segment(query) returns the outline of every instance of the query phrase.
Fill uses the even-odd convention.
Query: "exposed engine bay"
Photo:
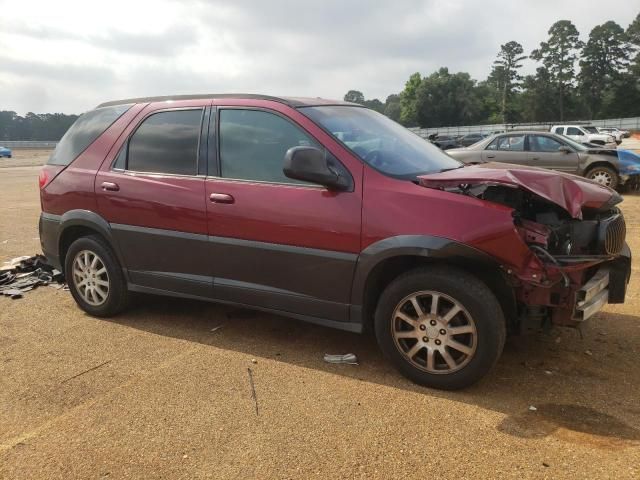
[[[502,234],[510,238],[517,254],[501,265],[502,272],[514,295],[518,329],[532,321],[536,324],[576,326],[593,315],[607,303],[623,303],[630,276],[631,252],[625,242],[626,230],[624,217],[616,205],[623,200],[617,192],[577,176],[536,168],[505,164],[488,163],[419,176],[418,183],[424,187],[438,189],[451,193],[473,197],[479,200],[509,208],[514,226]],[[493,238],[479,247],[499,258],[507,258],[509,253],[496,250]],[[512,262],[518,255],[528,258],[523,262]]]
[[[624,246],[625,230],[624,218],[616,206],[608,206],[598,209],[583,209],[583,219],[572,218],[564,209],[536,195],[518,188],[501,185],[485,185],[467,187],[463,192],[487,201],[504,205],[513,209],[514,223],[528,246],[540,247],[560,261],[570,261],[569,256],[609,256],[618,254]]]

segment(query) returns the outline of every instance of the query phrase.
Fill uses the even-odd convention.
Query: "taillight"
[[[45,188],[65,167],[61,165],[49,165],[47,164],[42,167],[39,173],[38,180],[39,186],[41,190]]]
[[[48,175],[46,171],[45,170],[46,167],[44,167],[40,170],[38,179],[39,187],[41,190],[48,182]]]

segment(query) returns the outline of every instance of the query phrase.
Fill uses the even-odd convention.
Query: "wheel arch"
[[[113,237],[109,223],[102,217],[94,212],[86,210],[70,210],[61,216],[58,238],[58,252],[61,266],[64,272],[65,258],[70,245],[79,238],[91,235],[98,235],[111,247],[121,265],[123,265],[119,250],[116,245]]]
[[[619,171],[617,167],[611,162],[609,162],[605,160],[599,160],[588,164],[586,167],[585,171],[585,175],[595,168],[600,167],[605,167],[609,168],[613,170],[619,175]]]
[[[409,235],[389,238],[375,243],[368,247],[361,253],[356,270],[352,294],[353,316],[358,316],[364,330],[371,329],[377,302],[384,288],[402,273],[415,268],[432,265],[449,265],[466,271],[485,283],[498,299],[509,329],[514,328],[517,324],[517,307],[514,292],[500,265],[493,257],[472,247],[442,237],[418,236]]]

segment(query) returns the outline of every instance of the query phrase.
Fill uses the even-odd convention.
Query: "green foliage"
[[[467,72],[449,73],[448,68],[440,68],[438,71],[427,77],[423,78],[416,91],[415,105],[418,124],[426,127],[444,125],[457,125],[477,121],[481,107],[480,101],[475,91],[475,82]]]
[[[548,72],[552,82],[555,86],[559,107],[559,114],[560,120],[564,120],[564,105],[569,88],[573,85],[575,77],[574,66],[578,58],[579,50],[583,45],[579,38],[578,29],[568,20],[560,20],[552,25],[548,32],[550,38],[545,42],[541,42],[540,48],[532,51],[530,57],[535,60],[541,61]]]
[[[350,90],[345,94],[344,99],[344,101],[361,104],[364,104],[365,100],[365,98],[362,92],[355,90]]]
[[[59,140],[70,126],[79,117],[76,115],[67,115],[58,113],[52,114],[35,114],[31,112],[27,113],[24,117],[18,115],[12,111],[0,111],[0,140]]]
[[[514,121],[517,113],[513,107],[512,100],[515,92],[518,88],[522,78],[517,71],[522,67],[522,61],[528,57],[523,54],[522,45],[515,41],[511,41],[502,45],[494,65],[492,73],[496,86],[500,92],[501,105],[500,105],[502,120],[504,123]]]
[[[579,78],[581,90],[589,107],[592,116],[598,116],[603,108],[609,102],[613,101],[615,95],[613,91],[621,80],[621,76],[628,69],[631,50],[627,34],[618,24],[611,20],[601,25],[594,27],[590,33],[589,38],[582,51],[582,58],[580,62],[581,69]]]

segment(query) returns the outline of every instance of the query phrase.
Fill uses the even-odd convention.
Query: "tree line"
[[[548,30],[548,38],[526,56],[521,43],[510,41],[501,45],[487,80],[477,81],[465,72],[452,73],[445,66],[427,76],[415,73],[409,77],[402,92],[388,96],[384,103],[377,99],[367,100],[360,91],[351,90],[344,96],[345,100],[368,106],[409,127],[428,127],[525,122],[544,122],[582,119],[631,117],[640,115],[640,13],[626,30],[612,20],[592,28],[586,42],[581,41],[578,30],[570,20],[559,20]],[[520,74],[522,63],[527,57],[537,62],[536,74],[524,76]]]
[[[0,111],[0,142],[3,140],[40,140],[44,141],[53,140],[59,140],[78,117],[77,115],[68,115],[60,113],[46,114],[37,114],[30,112],[23,117],[12,111]]]

